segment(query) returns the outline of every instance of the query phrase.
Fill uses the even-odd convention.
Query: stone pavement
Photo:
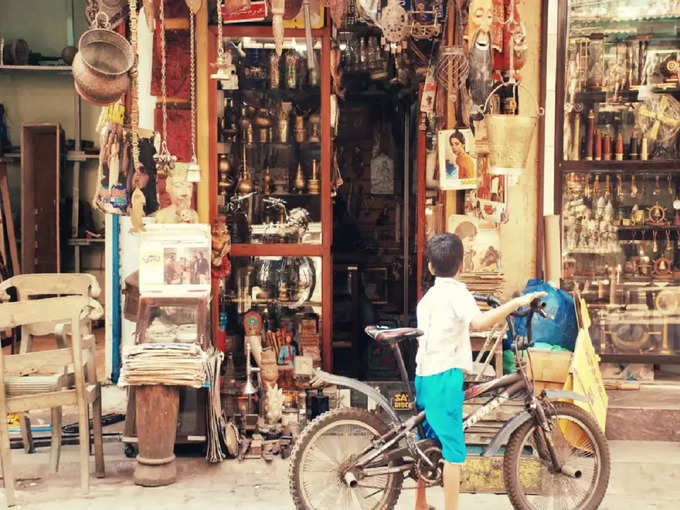
[[[250,510],[293,510],[288,490],[287,473],[288,461],[277,458],[270,464],[257,460],[236,461],[228,460],[218,465],[208,465],[201,456],[179,456],[178,461],[178,483],[160,488],[146,488],[135,486],[132,479],[135,462],[123,456],[123,444],[108,441],[105,445],[107,477],[103,479],[93,479],[90,494],[86,496],[79,490],[78,459],[78,446],[66,446],[62,447],[62,469],[58,475],[48,474],[49,448],[39,448],[37,454],[25,455],[22,450],[12,450],[15,469],[22,480],[18,482],[18,509],[45,510],[146,510],[227,509]],[[611,446],[613,464],[612,475],[608,493],[601,508],[605,510],[621,509],[636,510],[648,509],[663,510],[677,509],[680,496],[680,443],[612,441]],[[511,508],[506,495],[464,494],[461,500],[461,509],[485,509],[502,510]],[[414,495],[413,490],[404,490],[396,507],[400,510],[413,509]],[[441,488],[429,489],[430,503],[439,509],[443,509],[443,497]],[[4,490],[0,490],[2,502],[4,506]]]

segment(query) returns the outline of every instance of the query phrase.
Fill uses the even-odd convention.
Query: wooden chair
[[[0,283],[0,300],[5,302],[10,300],[9,288],[16,288],[17,301],[29,300],[41,296],[79,295],[96,298],[100,295],[101,289],[95,277],[91,274],[79,273],[37,273],[16,275]],[[68,321],[55,323],[46,321],[21,327],[21,335],[20,354],[31,352],[34,337],[47,335],[51,333],[55,334],[58,348],[66,348],[66,339],[70,333],[70,325]],[[25,453],[34,453],[34,448],[30,422],[28,415],[22,414],[20,418],[20,424]],[[91,334],[91,321],[103,317],[103,311],[99,302],[93,302],[88,317],[81,322],[81,335]],[[51,377],[41,381],[42,388],[57,387],[60,382]],[[58,409],[53,412],[52,421],[61,421],[60,415],[56,416]]]
[[[96,379],[95,350],[95,340],[91,334],[81,335],[82,321],[87,319],[92,300],[83,296],[69,296],[0,304],[0,329],[29,326],[37,323],[70,321],[72,343],[70,347],[5,356],[0,349],[0,417],[5,417],[9,413],[21,413],[36,409],[60,409],[68,405],[78,405],[78,414],[81,472],[81,486],[86,492],[89,488],[89,442],[90,438],[88,414],[89,407],[92,403],[95,464],[96,477],[104,477],[103,445],[101,417],[101,388]],[[0,419],[0,452],[7,502],[9,506],[15,505],[14,476],[11,461],[9,429],[6,419]],[[34,373],[48,367],[54,367],[62,386],[46,390],[35,375],[20,377],[18,382],[16,374]],[[61,438],[61,426],[59,413],[59,423],[52,423],[52,446],[50,462],[53,469],[58,469]],[[70,370],[64,372],[66,365]]]

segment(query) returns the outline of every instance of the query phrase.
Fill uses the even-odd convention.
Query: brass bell
[[[187,166],[186,180],[189,182],[201,182],[201,169],[196,159],[195,154]]]

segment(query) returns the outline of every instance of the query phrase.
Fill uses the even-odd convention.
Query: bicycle
[[[506,318],[512,335],[514,356],[517,372],[467,387],[464,400],[486,395],[491,399],[464,419],[463,428],[467,429],[508,400],[524,399],[524,407],[505,423],[482,453],[483,458],[498,455],[504,444],[503,477],[509,498],[515,509],[528,510],[547,508],[596,510],[605,495],[610,475],[610,455],[606,438],[594,418],[584,410],[564,399],[586,401],[585,397],[573,392],[561,390],[544,390],[537,397],[527,370],[532,358],[520,355],[533,345],[531,325],[534,313],[550,319],[544,308],[546,304],[535,299],[526,309],[515,312]],[[335,508],[386,510],[394,508],[401,492],[404,477],[423,480],[428,486],[442,484],[442,461],[440,443],[431,439],[418,439],[418,432],[425,417],[424,410],[402,420],[381,393],[365,383],[317,370],[316,377],[325,383],[351,388],[364,394],[378,405],[381,414],[358,408],[339,408],[322,414],[306,425],[294,447],[289,467],[289,488],[297,510],[328,510]],[[415,400],[399,346],[400,341],[419,337],[423,333],[415,328],[381,329],[369,326],[365,331],[376,341],[387,343],[394,352],[404,388],[413,407]],[[527,337],[516,337],[511,316],[527,317]],[[521,462],[532,463],[539,468],[537,478],[520,476]],[[497,307],[501,303],[493,297],[477,295],[476,299]]]

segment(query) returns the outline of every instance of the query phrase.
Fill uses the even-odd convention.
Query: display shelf
[[[610,255],[615,255],[619,253],[618,251],[603,250],[599,249],[591,248],[576,248],[571,250],[564,250],[562,255],[566,256],[575,254],[594,255],[601,255],[605,256]]]
[[[641,172],[664,173],[674,173],[680,171],[680,160],[625,160],[621,161],[611,160],[600,161],[582,160],[560,160],[557,164],[559,169],[565,172],[598,173],[634,173]]]
[[[655,231],[653,230],[662,231],[680,231],[680,225],[637,225],[635,226],[617,226],[619,232],[649,231]]]
[[[87,153],[83,151],[69,150],[66,155],[68,161],[84,161],[90,159],[99,159],[99,153]]]
[[[647,23],[651,22],[666,23],[664,22],[673,23],[680,22],[680,16],[676,15],[671,16],[654,16],[634,17],[624,18],[626,17],[610,18],[603,17],[599,18],[574,16],[570,17],[571,24],[577,26],[607,26],[625,23]]]
[[[232,244],[231,255],[235,257],[240,256],[322,256],[323,252],[323,244],[288,244],[284,243],[268,244],[239,244]]]
[[[69,150],[66,154],[66,159],[73,162],[76,161],[85,161],[91,159],[99,159],[99,153],[88,153],[81,151]],[[9,159],[21,159],[21,153],[6,153],[2,156]]]
[[[604,90],[588,90],[575,93],[575,103],[598,103],[619,104],[629,102],[637,102],[640,90],[635,88],[631,89],[622,91],[616,95],[617,100],[612,102],[611,98],[612,94]],[[650,88],[648,92],[657,93],[680,94],[680,88],[670,83],[668,87],[656,86]],[[608,95],[610,99],[608,102]]]
[[[45,66],[37,65],[0,65],[0,71],[10,72],[13,71],[17,71],[30,72],[34,71],[39,72],[54,72],[60,74],[70,74],[72,71],[72,67],[63,65],[57,66],[43,65]]]
[[[95,243],[105,243],[105,238],[70,238],[67,243],[71,246],[88,246]]]

